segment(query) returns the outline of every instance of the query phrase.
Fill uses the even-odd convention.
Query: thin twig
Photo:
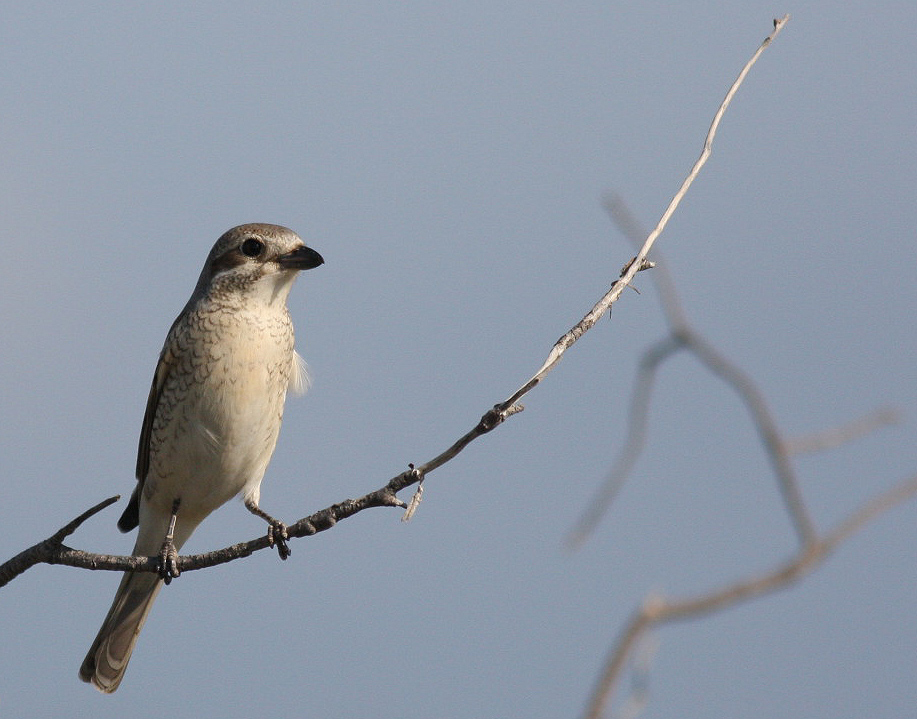
[[[653,257],[657,260],[657,267],[652,276],[654,286],[659,294],[661,307],[669,327],[675,332],[687,326],[688,322],[673,279],[666,263],[661,261],[661,255],[655,250]],[[604,199],[603,205],[615,224],[626,238],[638,249],[647,233],[621,196],[615,193],[608,193]]]
[[[788,15],[774,22],[774,31],[764,41],[744,67],[730,88],[715,115],[708,130],[701,153],[680,187],[661,216],[656,226],[646,238],[635,258],[625,268],[620,277],[579,323],[557,341],[540,369],[499,407],[505,409],[514,404],[537,384],[559,361],[566,350],[604,315],[632,281],[637,272],[644,268],[647,256],[711,154],[713,142],[721,120],[743,80],[764,50],[789,19]]]
[[[836,448],[874,432],[881,427],[899,423],[901,419],[901,413],[892,407],[879,408],[864,416],[834,428],[789,439],[784,441],[784,451],[789,455],[795,455],[817,453]]]

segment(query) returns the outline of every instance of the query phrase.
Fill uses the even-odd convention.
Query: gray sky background
[[[289,521],[376,488],[407,466],[440,452],[537,369],[552,343],[600,297],[632,251],[600,207],[604,191],[621,192],[644,225],[652,226],[698,154],[710,120],[729,84],[780,14],[794,17],[750,75],[726,117],[711,160],[658,244],[698,327],[756,378],[787,433],[812,432],[891,403],[904,412],[903,424],[798,465],[818,526],[827,528],[875,493],[917,472],[914,211],[917,5],[909,1],[767,4],[756,2],[372,2],[126,6],[121,3],[7,5],[0,19],[0,210],[5,231],[1,264],[0,555],[10,558],[104,497],[132,489],[136,444],[151,374],[166,330],[188,297],[213,240],[236,223],[259,221],[289,225],[326,258],[326,265],[301,277],[290,298],[300,349],[312,368],[314,387],[304,399],[292,399],[261,499],[266,510]],[[580,712],[604,654],[628,615],[650,590],[683,594],[771,568],[795,547],[768,465],[737,398],[684,355],[665,367],[655,394],[648,450],[594,539],[576,554],[564,552],[561,541],[612,462],[625,434],[623,420],[638,357],[664,330],[650,277],[620,303],[525,401],[526,410],[429,478],[421,510],[409,525],[393,510],[368,511],[317,537],[296,542],[286,564],[266,553],[178,580],[160,595],[119,692],[105,697],[78,682],[77,669],[110,603],[118,576],[59,567],[36,567],[1,591],[0,714],[10,716],[570,717]],[[917,712],[917,504],[911,501],[856,535],[814,576],[785,593],[658,633],[647,717],[906,717]],[[212,516],[185,548],[197,553],[259,535],[264,526],[233,502]],[[86,524],[69,543],[88,550],[127,554],[134,538],[117,533],[115,507]]]

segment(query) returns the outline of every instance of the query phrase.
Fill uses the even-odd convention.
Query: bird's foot
[[[276,547],[281,560],[285,560],[290,556],[291,551],[287,542],[289,537],[286,524],[263,511],[254,500],[246,500],[245,505],[248,510],[268,523],[268,527],[267,538],[269,546]]]
[[[173,578],[177,578],[180,574],[178,563],[178,553],[170,537],[167,537],[162,546],[159,553],[158,570],[159,577],[168,585]]]
[[[169,526],[161,548],[158,559],[158,571],[159,577],[163,580],[166,585],[170,584],[171,580],[180,576],[180,571],[178,565],[178,554],[175,546],[173,542],[178,510],[181,502],[181,498],[175,498],[173,503]]]
[[[285,560],[290,556],[291,551],[287,542],[288,538],[288,532],[285,523],[275,519],[271,519],[269,523],[267,535],[268,542],[271,547],[276,547],[281,560]]]

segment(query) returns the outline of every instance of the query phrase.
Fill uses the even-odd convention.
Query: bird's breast
[[[175,341],[176,363],[165,383],[153,427],[150,450],[150,471],[145,492],[167,504],[180,492],[184,511],[206,514],[247,487],[260,482],[274,448],[280,428],[287,388],[293,365],[293,331],[287,313],[262,314],[218,312],[192,316]]]

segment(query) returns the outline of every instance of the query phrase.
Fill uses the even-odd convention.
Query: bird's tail
[[[102,692],[111,693],[117,689],[125,672],[138,636],[163,582],[156,574],[147,572],[126,572],[120,584],[108,614],[81,667],[79,674],[82,681],[91,683]]]

